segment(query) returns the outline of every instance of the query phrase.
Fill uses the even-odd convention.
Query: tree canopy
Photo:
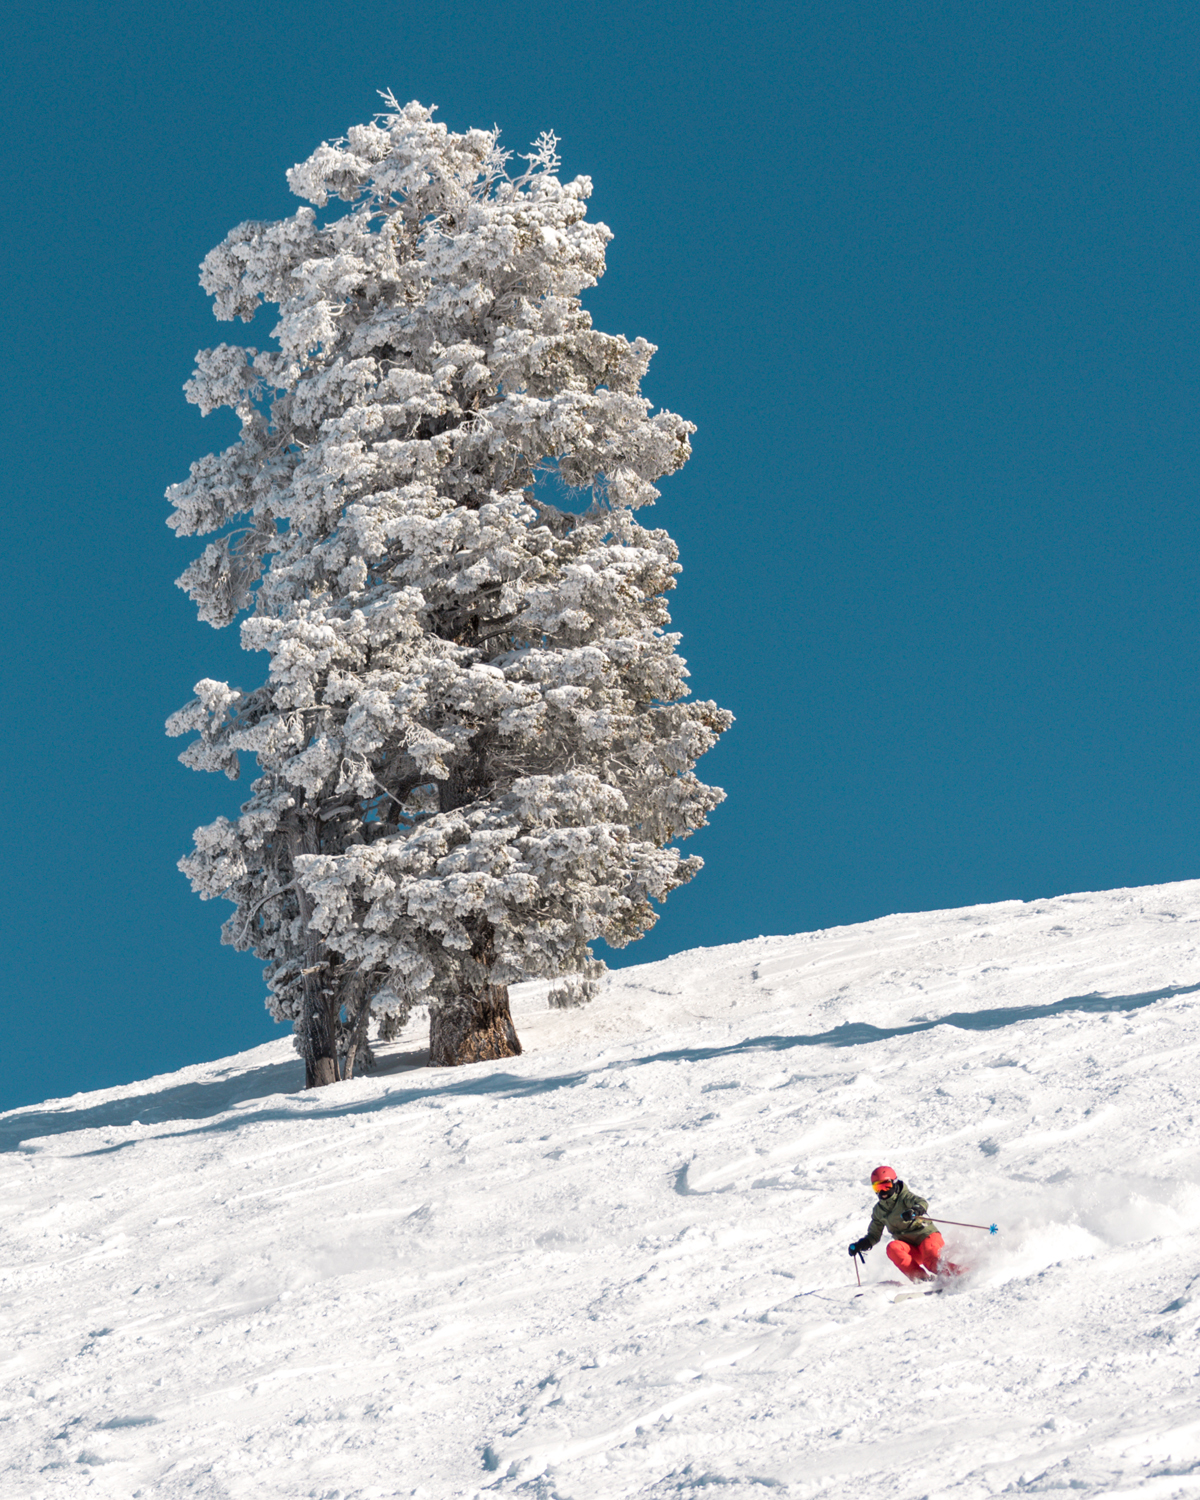
[[[432,1062],[451,1063],[520,1051],[508,1008],[507,984],[548,975],[557,1004],[585,999],[601,969],[588,944],[623,945],[648,930],[659,902],[700,868],[676,847],[724,796],[695,777],[694,764],[733,720],[713,703],[690,701],[665,601],[679,568],[672,539],[635,518],[689,455],[692,426],[639,393],[654,346],[595,331],[579,297],[602,276],[609,229],[586,219],[589,179],[560,182],[555,138],[543,135],[516,174],[494,131],[449,132],[424,106],[387,97],[385,112],[290,170],[288,183],[307,204],[282,222],[244,222],[204,259],[200,278],[218,318],[251,321],[264,304],[278,308],[270,351],[226,343],[200,353],[186,393],[206,413],[229,406],[241,420],[240,439],[167,490],[178,534],[215,536],[180,579],[208,623],[223,628],[240,615],[243,648],[268,654],[266,681],[248,692],[206,678],[167,724],[170,734],[198,733],[180,757],[188,766],[238,776],[240,755],[253,755],[260,771],[240,815],[202,827],[181,866],[200,895],[234,902],[222,939],[265,958],[271,1012],[294,1022],[310,1086],[349,1076],[367,1053],[371,1015],[395,1027],[417,1003],[430,1006]]]

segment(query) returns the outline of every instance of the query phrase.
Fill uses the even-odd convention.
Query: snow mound
[[[588,1010],[551,1011],[538,984],[515,992],[524,1057],[449,1073],[426,1068],[418,1028],[386,1050],[377,1075],[305,1094],[288,1039],[159,1079],[0,1114],[4,1193],[0,1468],[5,1496],[363,1500],[395,1496],[663,1497],[860,1495],[879,1484],[900,1497],[1040,1493],[1183,1495],[1200,1491],[1200,1285],[1191,1238],[1199,1225],[1200,882],[923,914],[691,953],[611,974]],[[945,1218],[1000,1227],[1000,1233],[946,1227],[951,1255],[969,1269],[943,1296],[897,1303],[883,1250],[869,1256],[861,1296],[845,1246],[866,1227],[870,1168],[890,1162]]]

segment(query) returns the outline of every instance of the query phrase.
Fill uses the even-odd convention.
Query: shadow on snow
[[[301,1071],[299,1059],[270,1064],[226,1078],[180,1086],[76,1109],[41,1110],[31,1106],[0,1117],[0,1153],[19,1149],[21,1143],[72,1131],[187,1120],[211,1120],[190,1130],[155,1133],[161,1137],[234,1130],[251,1123],[370,1113],[414,1102],[494,1094],[524,1098],[582,1084],[602,1072],[617,1072],[655,1062],[702,1061],[757,1052],[782,1052],[805,1046],[854,1047],[949,1026],[970,1031],[995,1031],[1024,1021],[1045,1019],[1068,1013],[1132,1012],[1161,1000],[1200,991],[1199,983],[1129,995],[1105,996],[1098,993],[1068,997],[1049,1004],[955,1013],[894,1027],[879,1027],[863,1022],[846,1022],[818,1035],[766,1035],[723,1046],[673,1049],[550,1077],[525,1077],[507,1072],[471,1072],[440,1085],[398,1089],[360,1100],[349,1100],[324,1090],[293,1092]],[[421,1066],[427,1054],[421,1050],[383,1058],[372,1079],[420,1069],[427,1079],[433,1076]],[[289,1104],[257,1109],[245,1108],[255,1100],[289,1093]],[[79,1154],[104,1155],[138,1144],[136,1138]],[[237,1107],[237,1114],[213,1120]]]

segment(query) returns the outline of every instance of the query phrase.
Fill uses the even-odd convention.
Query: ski
[[[898,1293],[892,1300],[894,1303],[912,1298],[925,1297],[942,1294],[945,1289],[940,1287],[923,1290],[911,1291]]]
[[[882,1293],[889,1287],[903,1286],[905,1283],[895,1280],[886,1279],[873,1283],[869,1283],[853,1294],[853,1300],[875,1293]]]

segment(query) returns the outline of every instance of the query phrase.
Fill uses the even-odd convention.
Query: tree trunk
[[[507,984],[484,983],[477,991],[461,993],[456,1000],[430,1005],[430,1065],[447,1067],[520,1055],[522,1051],[511,1016]],[[442,811],[452,811],[469,804],[485,785],[484,767],[486,759],[483,739],[478,735],[473,739],[470,760],[452,766],[449,777],[439,784],[439,804]],[[480,971],[486,975],[494,959],[495,931],[488,921],[481,919],[473,933],[471,954]]]
[[[306,1070],[305,1088],[321,1087],[339,1080],[337,1049],[335,1002],[322,990],[325,965],[321,964],[316,973],[306,973],[304,977],[304,1001],[301,1025],[301,1048]]]
[[[356,1060],[366,1038],[371,1014],[371,997],[369,989],[362,976],[358,974],[353,982],[352,988],[357,992],[356,997],[359,1003],[357,1013],[352,1013],[349,1018],[352,1022],[343,1067],[343,1080],[353,1080]]]
[[[512,1022],[507,985],[486,985],[481,995],[464,996],[452,1006],[434,1005],[430,1012],[430,1066],[453,1066],[520,1055],[522,1048]]]
[[[305,1062],[305,1088],[321,1087],[339,1080],[337,1049],[337,998],[329,993],[328,951],[320,937],[311,927],[312,903],[298,882],[296,890],[304,934],[303,1001],[299,1027],[300,1049]],[[301,846],[309,853],[316,842],[316,835],[310,832],[314,820],[306,820],[305,839]]]
[[[322,1089],[329,1083],[338,1083],[338,1057],[322,1050],[305,1059],[305,1089]],[[332,1028],[320,1028],[324,1031],[332,1031]]]

